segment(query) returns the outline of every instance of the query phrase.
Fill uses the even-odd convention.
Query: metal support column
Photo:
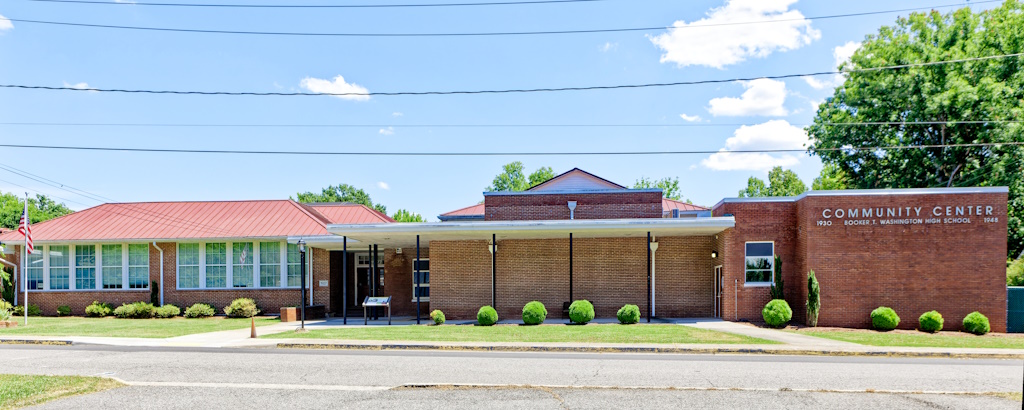
[[[492,302],[491,306],[497,309],[496,304],[496,255],[497,251],[496,242],[496,234],[492,234],[492,272]]]
[[[342,280],[342,294],[343,324],[347,324],[347,237],[343,237],[343,246],[342,263],[343,267]]]
[[[574,299],[573,298],[573,234],[569,232],[569,300],[571,303]]]
[[[416,247],[415,278],[416,288],[415,286],[416,296],[416,302],[417,306],[416,311],[416,320],[417,324],[420,324],[421,303],[420,274],[420,237],[418,234],[416,237]]]
[[[300,314],[301,318],[301,327],[299,328],[304,329],[306,300],[306,250],[304,241],[300,239],[297,244],[300,253],[301,295],[301,301],[300,306],[301,310]]]
[[[652,284],[651,280],[652,276],[652,262],[650,245],[651,241],[651,233],[647,231],[646,255],[647,253],[647,322],[650,323],[651,321],[651,290]]]
[[[380,272],[378,268],[380,262],[378,259],[378,245],[374,243],[372,252],[373,256],[373,265],[372,269],[373,275],[372,274],[373,284],[372,283],[373,290],[373,296],[378,296],[380,276]],[[375,320],[379,320],[379,312],[376,306],[373,310]]]

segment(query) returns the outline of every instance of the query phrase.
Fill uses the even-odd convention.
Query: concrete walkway
[[[810,336],[760,327],[747,323],[732,322],[714,319],[677,319],[669,322],[691,327],[702,329],[736,334],[784,343],[788,345],[813,348],[844,348],[863,347],[861,345],[854,343]]]

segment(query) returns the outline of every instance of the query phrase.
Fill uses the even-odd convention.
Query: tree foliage
[[[807,325],[810,327],[816,327],[818,320],[820,308],[820,289],[818,281],[813,270],[810,270],[808,277],[808,298],[806,303],[807,311]]]
[[[812,190],[839,190],[846,189],[848,184],[846,174],[839,166],[834,163],[826,163],[823,168],[819,177],[815,178],[812,184]]]
[[[1014,57],[888,70],[851,72],[830,98],[820,105],[814,123],[807,130],[813,142],[809,152],[820,156],[825,164],[836,165],[844,173],[850,188],[905,188],[979,186],[1009,186],[1008,250],[1010,256],[1017,256],[1024,247],[1024,147],[999,145],[896,149],[842,150],[843,147],[877,147],[915,145],[979,144],[1024,141],[1024,124],[996,121],[1021,119],[1024,114],[1024,59]],[[966,7],[943,15],[936,11],[912,14],[868,36],[843,69],[856,69],[1012,54],[1024,52],[1024,6],[1017,0],[1008,0],[1001,7],[976,13]],[[852,126],[836,124],[869,122],[939,122],[935,124],[908,124]]]
[[[785,170],[781,167],[777,166],[769,171],[768,179],[768,183],[758,178],[754,177],[748,178],[748,184],[747,188],[739,191],[738,195],[741,197],[759,197],[792,196],[799,195],[807,190],[806,186],[792,170]]]
[[[658,180],[654,180],[644,177],[642,177],[636,181],[633,186],[634,189],[642,189],[659,188],[663,190],[663,197],[674,200],[684,200],[679,187],[679,181],[678,177],[671,178],[667,177]],[[692,203],[689,199],[684,202]]]
[[[309,192],[297,193],[298,202],[305,203],[328,202],[344,202],[348,203],[361,204],[374,209],[382,213],[387,213],[386,206],[373,203],[368,193],[363,190],[347,184],[342,184],[335,186],[329,186],[325,188],[319,193]]]
[[[510,163],[503,165],[503,171],[494,178],[491,185],[484,189],[487,191],[524,191],[555,176],[551,167],[541,167],[532,173],[526,176],[524,164],[518,160]]]
[[[425,220],[420,214],[411,212],[407,210],[403,209],[398,209],[391,218],[398,222],[425,222]]]
[[[72,213],[74,212],[62,203],[59,203],[44,195],[37,194],[35,198],[29,198],[29,210],[30,222],[33,224],[45,221]],[[17,229],[22,214],[24,210],[24,198],[12,193],[0,193],[0,227],[8,229]]]

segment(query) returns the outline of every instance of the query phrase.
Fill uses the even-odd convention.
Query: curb
[[[707,355],[722,354],[786,355],[829,356],[858,357],[930,358],[987,359],[1024,359],[1024,354],[998,353],[911,352],[899,351],[858,351],[836,350],[795,350],[752,348],[697,348],[675,347],[600,347],[532,346],[470,346],[419,344],[362,344],[340,343],[278,343],[276,348],[295,349],[349,350],[396,350],[460,351],[475,352],[538,352],[561,353],[643,353],[666,354],[703,354]]]
[[[73,344],[73,341],[63,340],[45,340],[23,339],[0,339],[0,345],[42,345],[65,346],[69,346]]]

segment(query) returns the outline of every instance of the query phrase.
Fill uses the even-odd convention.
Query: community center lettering
[[[999,218],[993,215],[994,207],[987,205],[973,205],[969,206],[900,207],[864,207],[842,208],[826,208],[821,211],[821,218],[817,222],[817,226],[832,226],[835,219],[838,226],[841,219],[843,226],[882,225],[950,224],[968,224],[975,220],[981,220],[986,223],[998,222]]]

